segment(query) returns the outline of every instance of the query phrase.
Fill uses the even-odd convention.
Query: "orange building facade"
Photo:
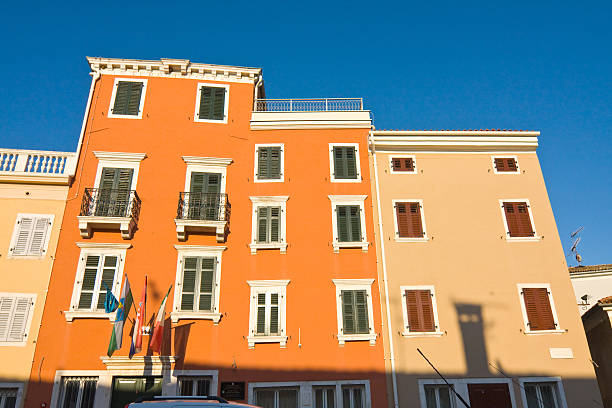
[[[367,138],[372,123],[360,100],[266,100],[261,69],[197,64],[184,60],[143,61],[89,58],[93,78],[79,145],[75,178],[70,188],[25,402],[25,407],[120,407],[142,395],[215,395],[268,407],[386,407],[387,401],[379,284],[377,270]],[[146,324],[149,328],[170,285],[161,355],[148,349],[149,335],[145,333],[142,352],[128,358],[135,310],[130,312],[123,334],[123,346],[109,357],[107,350],[116,314],[103,311],[106,285],[118,299],[128,277],[136,306],[140,300],[145,276],[148,280]]]

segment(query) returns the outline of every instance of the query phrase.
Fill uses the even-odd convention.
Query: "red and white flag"
[[[154,328],[151,339],[149,345],[150,349],[160,354],[161,354],[165,317],[165,310],[168,296],[171,289],[173,285],[171,285],[159,308],[156,319]]]
[[[146,298],[147,282],[147,278],[145,275],[145,281],[143,290],[137,311],[136,321],[132,337],[132,343],[130,348],[129,357],[130,359],[135,354],[142,350],[142,339],[143,333],[144,320],[146,316]]]

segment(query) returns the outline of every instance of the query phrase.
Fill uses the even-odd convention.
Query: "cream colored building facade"
[[[539,132],[515,131],[374,131],[370,137],[373,194],[376,198],[377,246],[381,284],[386,313],[385,339],[390,398],[396,407],[463,407],[462,398],[472,407],[556,408],[601,406],[601,399],[554,218],[536,152]],[[453,387],[451,391],[418,351],[427,357]]]
[[[74,173],[75,153],[0,149],[0,384],[0,407],[21,407],[30,373],[47,290],[66,201],[69,181]]]

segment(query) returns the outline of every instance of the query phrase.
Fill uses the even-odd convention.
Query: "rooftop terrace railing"
[[[21,175],[25,174],[34,175],[69,176],[74,174],[74,169],[76,161],[76,153],[70,152],[43,151],[29,150],[4,149],[0,149],[0,174],[10,174]]]
[[[257,99],[255,102],[255,111],[260,112],[304,112],[327,111],[359,111],[363,110],[363,98],[319,98],[317,99]]]

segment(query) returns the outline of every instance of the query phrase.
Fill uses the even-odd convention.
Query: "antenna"
[[[581,264],[582,260],[582,256],[579,254],[577,249],[578,245],[581,241],[581,237],[576,235],[578,235],[585,228],[582,225],[570,234],[570,238],[574,239],[574,237],[578,236],[577,237],[572,244],[570,251],[574,256],[577,262],[578,262],[578,266],[582,266]]]
[[[581,239],[581,237],[578,237],[574,242],[570,250],[573,252],[575,252],[578,244],[580,243]]]
[[[575,237],[578,233],[582,231],[584,228],[585,227],[581,226],[580,227],[570,234],[570,235],[571,238]]]

